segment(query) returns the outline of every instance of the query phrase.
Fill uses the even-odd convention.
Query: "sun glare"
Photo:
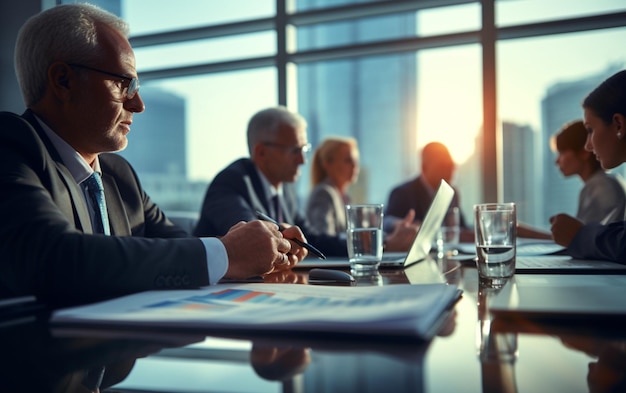
[[[418,55],[417,138],[418,149],[430,142],[437,141],[445,144],[449,149],[456,163],[461,164],[474,154],[476,136],[480,129],[482,118],[482,89],[479,65],[481,64],[479,46],[469,45],[461,47],[442,49],[422,52]],[[463,59],[463,67],[459,63],[459,59]]]

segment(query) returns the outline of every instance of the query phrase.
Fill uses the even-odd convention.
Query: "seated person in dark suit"
[[[388,202],[385,208],[385,231],[389,231],[398,219],[406,215],[412,208],[415,212],[415,222],[422,222],[442,179],[450,184],[455,170],[455,164],[446,146],[438,142],[431,142],[424,146],[421,155],[421,174],[415,178],[394,188],[390,194]],[[469,228],[462,212],[459,210],[461,231],[460,236],[461,241],[473,241],[473,228]],[[457,189],[450,207],[459,207],[459,194]]]
[[[78,303],[140,291],[164,288],[194,288],[215,283],[223,277],[243,278],[288,268],[306,255],[306,251],[282,237],[303,237],[297,226],[280,235],[275,225],[259,221],[237,225],[220,239],[197,239],[173,224],[143,190],[132,167],[118,155],[106,153],[125,149],[134,114],[144,111],[144,104],[139,94],[134,54],[129,42],[127,24],[116,16],[89,4],[73,4],[54,7],[30,18],[21,29],[16,44],[15,64],[20,86],[27,109],[23,116],[0,112],[0,249],[0,298],[33,294],[50,303]],[[92,185],[85,186],[86,179],[94,178],[94,173],[102,176],[104,200],[101,194],[91,199]]]
[[[235,161],[217,175],[208,187],[198,224],[194,232],[195,236],[221,236],[234,224],[241,221],[255,220],[257,210],[268,215],[281,223],[291,224],[299,226],[309,241],[327,255],[336,256],[347,256],[347,250],[345,236],[316,235],[298,208],[294,184],[300,173],[300,166],[305,163],[305,155],[311,149],[307,139],[306,122],[299,114],[291,112],[282,106],[263,110],[255,114],[248,123],[247,137],[250,159],[244,158]],[[392,235],[387,237],[386,242],[388,250],[407,250],[416,234],[416,228],[409,223],[401,222]]]

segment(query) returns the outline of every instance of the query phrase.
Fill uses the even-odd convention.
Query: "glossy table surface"
[[[0,326],[2,349],[2,374],[0,391],[29,391],[88,392],[100,383],[102,391],[121,392],[497,392],[591,392],[626,391],[626,333],[621,334],[618,326],[602,326],[570,324],[546,325],[531,321],[513,324],[492,319],[487,309],[488,300],[499,290],[480,286],[475,268],[448,261],[430,261],[443,274],[437,276],[418,264],[404,270],[384,270],[373,276],[358,277],[357,286],[429,282],[441,278],[463,290],[463,296],[448,317],[435,338],[426,343],[409,343],[385,340],[308,340],[269,336],[257,337],[176,336],[172,334],[84,332],[50,328],[45,320]],[[306,270],[296,270],[266,279],[273,282],[306,282]]]

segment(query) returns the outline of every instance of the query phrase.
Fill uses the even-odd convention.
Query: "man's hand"
[[[568,247],[577,233],[585,225],[579,220],[566,214],[558,214],[550,218],[552,237],[556,243],[565,247]]]
[[[225,275],[226,278],[239,279],[263,275],[274,271],[277,267],[285,265],[289,266],[289,258],[286,254],[292,251],[292,244],[284,238],[276,225],[261,221],[252,221],[247,223],[240,222],[231,227],[227,234],[220,238],[226,249],[228,258],[228,269]]]
[[[304,259],[308,254],[308,250],[305,248],[300,246],[296,243],[289,239],[297,239],[302,242],[306,243],[307,241],[300,228],[296,226],[292,226],[287,224],[280,224],[284,228],[282,232],[283,236],[288,240],[290,240],[291,246],[291,251],[287,254],[289,265],[280,270],[292,268],[294,266],[300,261]]]
[[[386,237],[386,251],[407,251],[411,246],[416,236],[419,226],[413,222],[415,217],[415,212],[412,208],[403,219],[394,224],[394,231]]]

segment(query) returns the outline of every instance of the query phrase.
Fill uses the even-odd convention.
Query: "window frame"
[[[263,18],[160,33],[132,36],[130,40],[132,47],[137,48],[259,32],[276,31],[276,53],[272,56],[254,57],[225,61],[211,62],[190,66],[165,68],[141,72],[142,81],[242,70],[264,67],[275,67],[277,71],[277,87],[278,104],[288,106],[288,69],[290,65],[402,52],[416,52],[420,50],[478,43],[482,49],[483,101],[483,137],[481,171],[483,200],[500,201],[503,193],[502,188],[501,126],[498,120],[496,75],[496,45],[498,41],[614,28],[626,26],[626,12],[609,13],[500,27],[496,26],[495,15],[495,0],[403,0],[366,2],[298,12],[288,11],[287,0],[276,0],[276,15],[272,18]],[[404,12],[416,12],[421,10],[467,4],[479,3],[481,7],[481,29],[433,36],[395,39],[302,51],[289,51],[288,28]]]

